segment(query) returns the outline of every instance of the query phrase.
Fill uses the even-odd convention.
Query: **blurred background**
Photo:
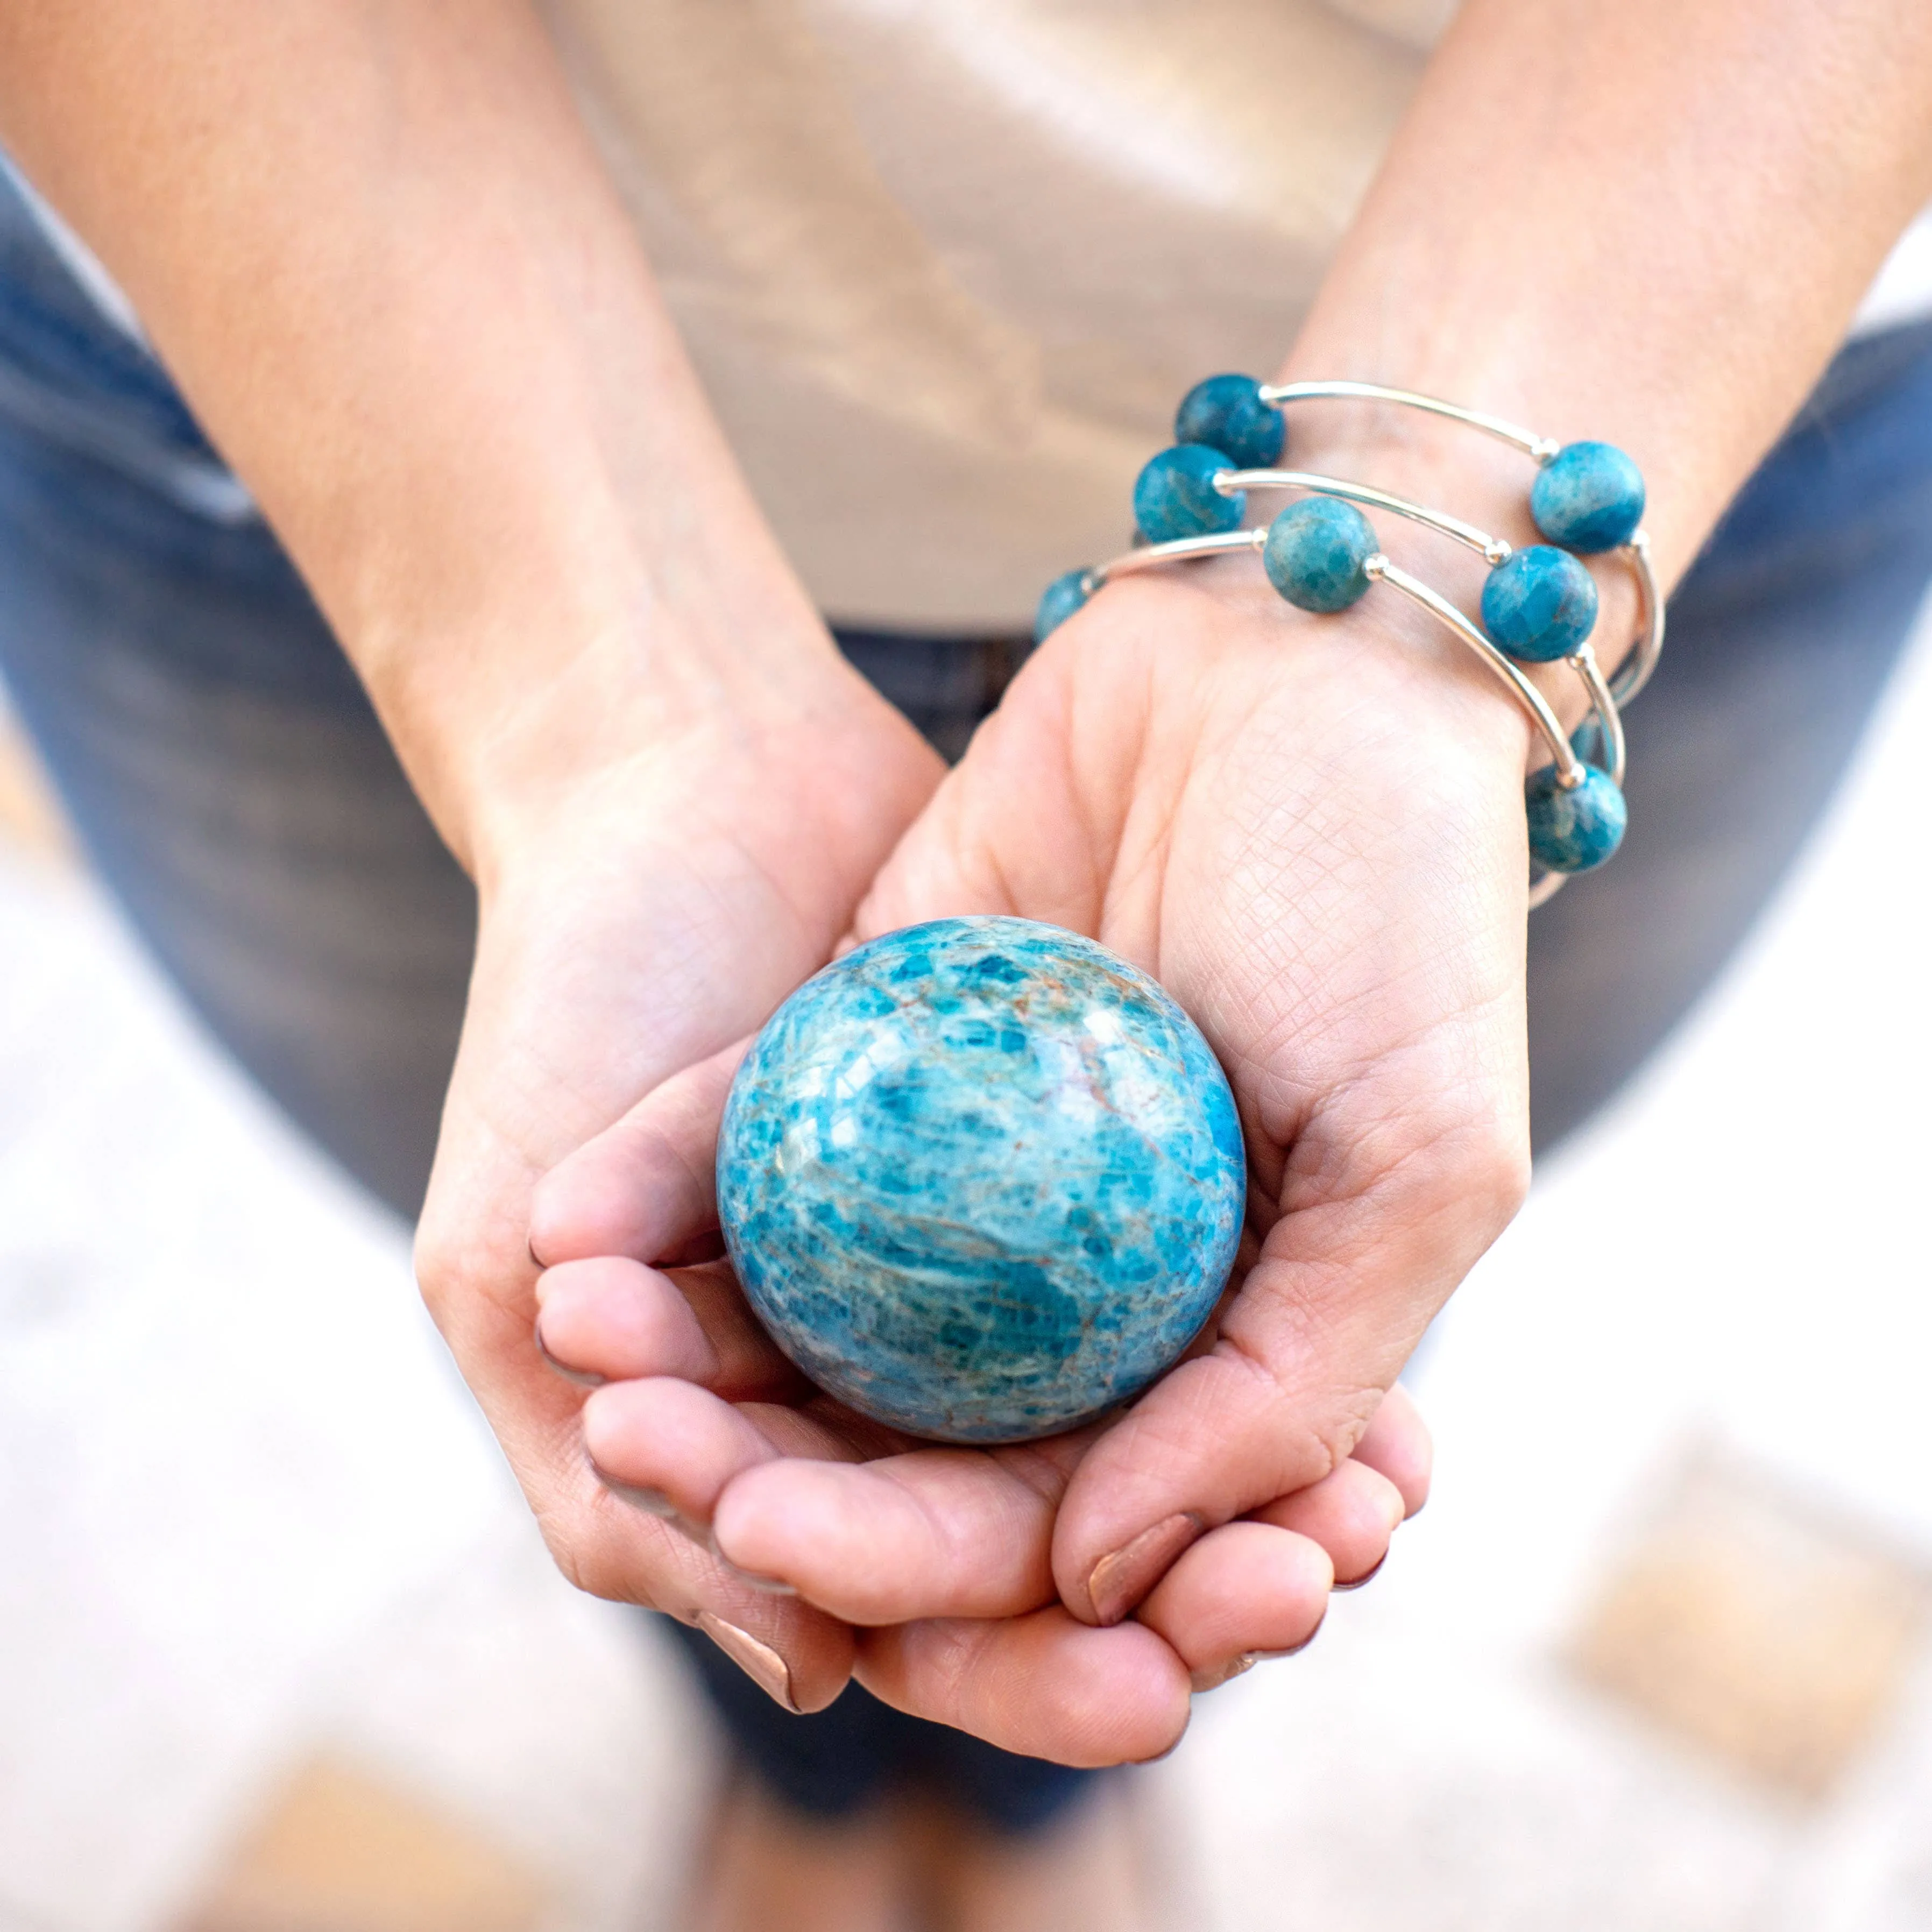
[[[1847,787],[1744,954],[1616,1111],[1546,1165],[1522,1216],[1457,1298],[1415,1382],[1438,1441],[1437,1492],[1371,1589],[1338,1600],[1317,1644],[1201,1700],[1190,1738],[1137,1791],[1178,1924],[1224,1932],[1932,1931],[1932,1274],[1924,1220],[1932,1173],[1924,747],[1932,738],[1932,624],[1924,623]],[[544,1932],[666,1925],[711,1778],[700,1708],[640,1617],[578,1596],[561,1582],[413,1294],[405,1238],[310,1154],[204,1042],[89,886],[0,714],[0,1932]]]

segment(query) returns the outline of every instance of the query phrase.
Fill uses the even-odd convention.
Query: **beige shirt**
[[[1266,376],[1280,363],[1456,0],[549,0],[555,35],[716,408],[781,539],[830,616],[879,627],[978,632],[1024,628],[1048,579],[1123,547],[1136,470],[1170,436],[1174,406],[1194,380],[1230,368]]]

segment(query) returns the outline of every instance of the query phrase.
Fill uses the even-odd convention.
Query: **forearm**
[[[1890,244],[1932,189],[1932,14],[1910,0],[1470,0],[1433,61],[1387,161],[1288,362],[1288,377],[1353,376],[1426,391],[1511,417],[1561,440],[1598,436],[1628,448],[1647,476],[1654,554],[1665,584],[1672,583],[1817,376]],[[1421,421],[1328,405],[1299,410],[1291,424],[1303,454],[1375,462],[1466,514],[1492,516],[1513,538],[1526,536],[1525,460],[1477,436]]]
[[[488,812],[584,763],[724,702],[777,713],[804,662],[830,646],[759,518],[705,406],[625,217],[578,125],[548,40],[522,0],[398,0],[346,8],[324,0],[78,0],[56,9],[16,5],[0,13],[0,131],[31,175],[125,286],[169,368],[299,564],[366,682],[426,802],[460,855],[474,860]]]

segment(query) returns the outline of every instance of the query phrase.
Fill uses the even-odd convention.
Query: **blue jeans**
[[[295,572],[154,359],[102,318],[0,182],[0,669],[100,878],[218,1040],[344,1167],[406,1217],[420,1204],[459,1025],[474,931],[474,897],[412,797],[362,690]],[[1636,713],[1630,838],[1614,866],[1572,887],[1532,922],[1530,1007],[1535,1124],[1544,1145],[1580,1122],[1630,1075],[1734,948],[1840,774],[1932,573],[1932,328],[1914,328],[1850,348],[1741,498],[1674,603],[1665,663]],[[802,1808],[845,1813],[908,1778],[922,1779],[1000,1828],[1024,1831],[1055,1815],[1088,1775],[1005,1754],[958,1733],[903,1718],[855,1688],[818,1717],[788,1718],[697,1638],[692,1657],[742,1756]],[[846,632],[848,655],[951,756],[997,698],[1024,648],[1006,640],[913,639]]]

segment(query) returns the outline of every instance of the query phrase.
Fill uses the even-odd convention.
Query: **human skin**
[[[1023,1748],[1094,1763],[1162,1750],[1185,1725],[1188,1689],[1312,1628],[1331,1570],[1351,1574],[1423,1491],[1426,1448],[1389,1383],[1426,1318],[1514,1210],[1525,1179],[1520,718],[1383,595],[1338,620],[1301,620],[1232,566],[1109,588],[1036,657],[952,778],[840,661],[737,477],[529,12],[512,0],[255,8],[231,0],[76,0],[0,9],[0,132],[132,295],[163,356],[314,586],[438,826],[478,883],[482,923],[469,1016],[417,1252],[424,1292],[566,1573],[586,1587],[746,1633],[734,1653],[802,1708],[828,1702],[852,1666],[890,1700]],[[1199,1018],[1235,1078],[1255,1163],[1255,1216],[1240,1288],[1206,1348],[1106,1432],[1017,1454],[914,1451],[810,1402],[755,1337],[716,1265],[664,1270],[705,1216],[694,1186],[731,1048],[849,932],[986,908],[1061,919],[1154,970]],[[1446,42],[1288,368],[1400,382],[1630,448],[1650,476],[1657,554],[1672,578],[1826,358],[1886,244],[1928,193],[1928,23],[1907,4],[1474,3]],[[1520,536],[1523,476],[1480,443],[1370,413],[1325,412],[1298,434],[1298,459],[1375,476]],[[616,1380],[588,1396],[537,1354],[536,1240],[552,1355]],[[661,1491],[686,1527],[638,1510],[598,1480]]]
[[[478,886],[481,933],[470,1007],[417,1252],[423,1291],[566,1574],[585,1588],[700,1622],[777,1695],[817,1708],[846,1683],[855,1645],[844,1620],[748,1585],[688,1535],[607,1489],[586,1454],[583,1393],[538,1354],[530,1202],[536,1180],[638,1102],[746,1033],[834,947],[880,863],[939,779],[939,760],[842,658],[764,528],[704,401],[532,15],[512,0],[259,8],[223,0],[0,8],[0,134],[130,293],[158,350],[302,568],[362,675],[426,808]],[[1150,1628],[1092,1634],[1061,1614],[988,1623],[970,1672],[934,1666],[898,1693],[910,1707],[950,1714],[970,1691],[986,1729],[1023,1746],[1102,1762],[1162,1749],[1186,1712],[1189,1665]],[[1334,1562],[1366,1568],[1403,1505],[1396,1486],[1362,1460],[1311,1506],[1300,1595],[1274,1612],[1312,1625]],[[686,1276],[704,1347],[770,1380],[744,1349],[736,1294],[707,1294],[702,1272]],[[1049,1602],[1050,1497],[1028,1515],[1018,1608]],[[1426,1446],[1409,1416],[1365,1448],[1418,1497]],[[924,1600],[941,1611],[985,1605],[933,1574]],[[902,1447],[848,1428],[824,1454]]]
[[[1342,1469],[1428,1319],[1514,1212],[1528,1177],[1522,774],[1540,758],[1522,717],[1429,622],[1381,592],[1340,617],[1311,618],[1274,600],[1251,564],[1225,562],[1112,584],[1039,652],[889,862],[854,923],[856,938],[942,914],[1020,913],[1093,934],[1162,979],[1201,1022],[1234,1081],[1254,1171],[1250,1252],[1211,1348],[1174,1371],[1085,1450],[1056,1510],[1053,1574],[1070,1612],[1103,1624],[1135,1608],[1211,1678],[1213,1664],[1276,1648],[1249,1520]],[[1354,376],[1456,398],[1564,439],[1599,436],[1631,451],[1650,481],[1652,554],[1668,587],[1816,377],[1891,241],[1932,190],[1932,20],[1909,6],[1534,4],[1474,0],[1445,41],[1282,376]],[[680,1442],[713,1456],[707,1518],[728,1557],[869,1620],[849,1592],[887,1466],[858,1472],[769,1457],[711,1410],[686,1405]],[[1375,480],[1528,541],[1525,459],[1456,427],[1361,406],[1321,405],[1292,418],[1296,466]],[[951,1633],[909,1622],[864,1639],[860,1675],[890,1698]],[[589,1153],[552,1183],[550,1225],[611,1212],[622,1166]],[[648,1466],[656,1396],[647,1382],[611,1398],[614,1466]],[[1478,566],[1396,526],[1388,548],[1472,608]],[[1606,638],[1629,635],[1635,599],[1621,565],[1600,566]]]

